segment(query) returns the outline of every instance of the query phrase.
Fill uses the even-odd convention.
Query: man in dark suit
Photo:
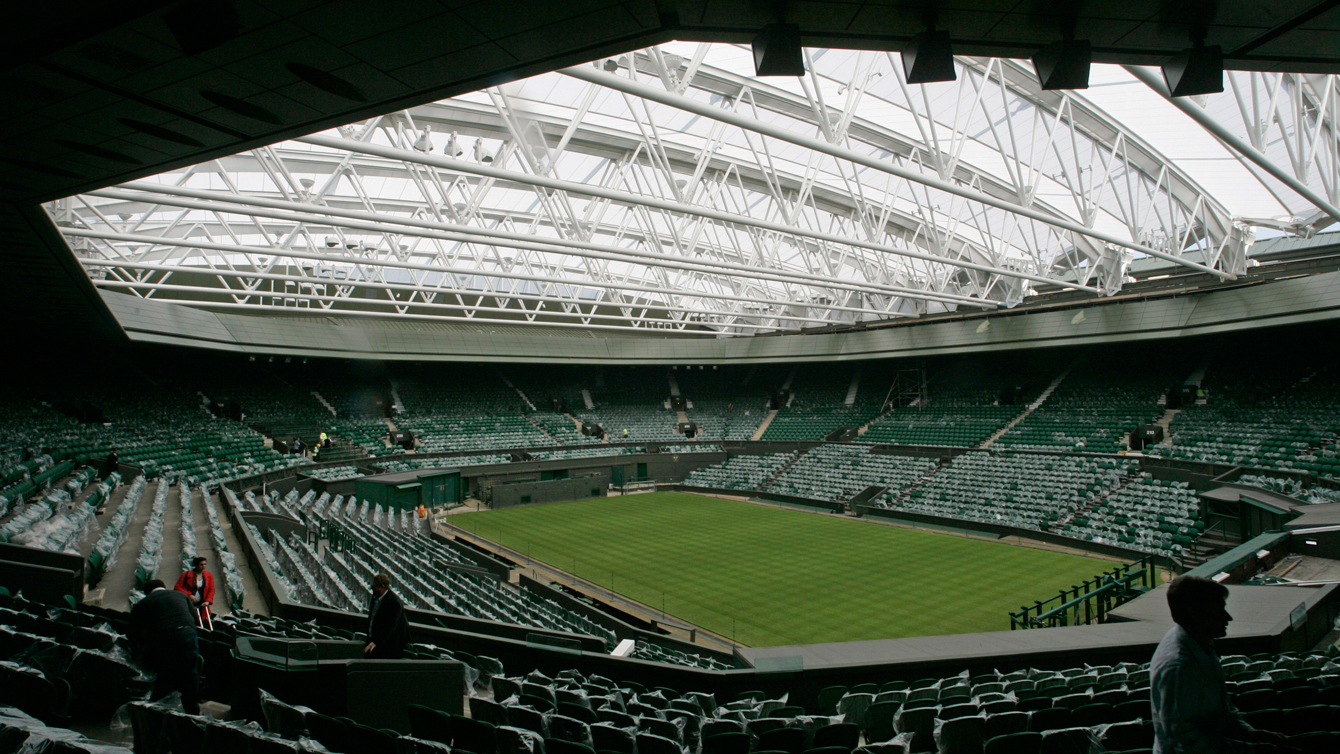
[[[162,581],[155,579],[146,584],[146,596],[137,603],[131,611],[129,633],[133,651],[143,666],[157,675],[150,701],[159,700],[174,691],[180,691],[183,709],[187,714],[199,714],[198,647],[194,610],[189,597],[181,592],[167,589]]]
[[[372,584],[373,597],[369,611],[369,621],[364,656],[368,659],[400,659],[409,640],[409,626],[402,602],[390,589],[390,577],[386,574],[378,574],[373,577]]]

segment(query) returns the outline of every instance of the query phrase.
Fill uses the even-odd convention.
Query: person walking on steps
[[[206,570],[207,560],[204,556],[196,556],[192,561],[192,569],[182,573],[175,585],[175,590],[187,595],[196,614],[197,625],[212,629],[211,609],[215,594],[214,577]]]
[[[409,630],[407,618],[400,598],[390,590],[390,576],[383,573],[374,575],[372,582],[372,599],[369,611],[367,642],[364,649],[364,658],[369,659],[401,659],[404,648],[409,642]]]
[[[179,591],[167,589],[161,580],[153,579],[146,584],[145,596],[131,609],[129,635],[133,656],[142,666],[157,674],[149,701],[158,701],[174,691],[180,692],[184,713],[195,715],[200,714],[198,669],[199,655],[194,612],[189,598]]]

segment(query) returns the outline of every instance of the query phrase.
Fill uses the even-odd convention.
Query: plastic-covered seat
[[[761,735],[758,742],[757,748],[761,750],[782,751],[788,754],[800,754],[806,747],[806,734],[802,728],[785,727],[771,730]]]
[[[984,741],[985,718],[978,716],[966,716],[940,721],[937,725],[935,731],[936,746],[940,754],[982,754]]]
[[[861,732],[859,727],[853,724],[837,723],[815,729],[812,744],[812,748],[826,748],[837,747],[852,750],[858,746]]]
[[[1149,748],[1153,747],[1153,725],[1143,721],[1132,721],[1113,724],[1105,729],[1100,740],[1101,744],[1107,751],[1118,752]]]
[[[636,754],[636,736],[630,731],[607,724],[600,723],[590,727],[594,748],[599,752],[614,752],[618,754]]]
[[[1029,719],[1028,713],[1013,711],[987,715],[983,734],[986,740],[1000,736],[1027,731]]]
[[[544,715],[537,711],[528,707],[517,705],[507,707],[508,719],[511,726],[531,731],[547,738],[548,728]]]

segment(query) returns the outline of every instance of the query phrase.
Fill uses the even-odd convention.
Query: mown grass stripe
[[[613,590],[694,624],[751,646],[845,641],[1008,629],[1008,612],[1109,569],[1111,564],[1085,557],[717,499],[685,493],[665,492],[532,506],[452,516],[452,523],[565,571]]]

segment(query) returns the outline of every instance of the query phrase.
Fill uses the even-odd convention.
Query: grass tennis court
[[[453,516],[450,522],[491,540],[617,592],[726,637],[751,646],[814,643],[1009,629],[1008,612],[1111,568],[1111,562],[1079,556],[674,492],[664,492],[530,506]]]

